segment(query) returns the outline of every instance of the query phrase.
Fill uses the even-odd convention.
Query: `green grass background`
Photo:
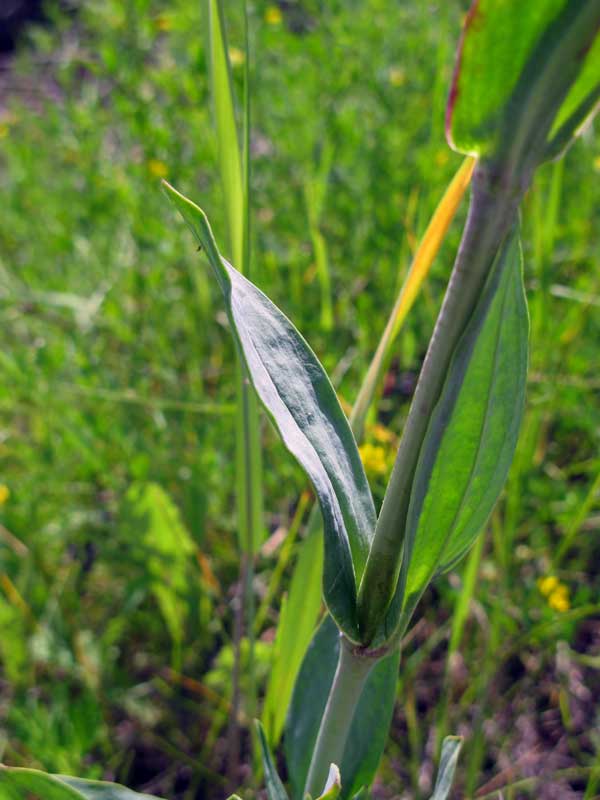
[[[195,0],[88,0],[61,12],[48,3],[52,24],[30,28],[4,73],[0,107],[0,320],[0,468],[10,495],[0,510],[0,761],[121,781],[170,798],[223,797],[232,660],[232,594],[238,571],[234,498],[234,355],[219,296],[191,239],[160,191],[160,173],[208,210],[218,239],[224,243],[224,219],[208,93],[200,3]],[[472,603],[457,653],[445,664],[452,609],[461,595],[461,571],[439,581],[425,598],[403,659],[395,718],[377,789],[379,797],[425,797],[431,786],[440,703],[448,702],[448,730],[467,736],[459,773],[459,797],[529,779],[504,797],[596,797],[600,791],[600,739],[596,709],[600,662],[600,455],[600,132],[597,124],[586,132],[561,162],[541,169],[523,207],[524,253],[533,332],[528,407],[515,465],[486,535]],[[353,401],[419,237],[460,159],[447,148],[443,131],[444,108],[464,2],[290,1],[277,6],[252,3],[252,203],[253,279],[293,320],[320,356],[344,401]],[[398,435],[461,233],[456,222],[399,341],[378,420]],[[266,521],[269,534],[287,528],[305,482],[268,426],[264,425]],[[334,323],[324,326],[305,194],[329,151],[331,162],[319,227],[327,245]],[[256,669],[260,692],[269,671],[281,592],[270,606],[257,644]],[[569,588],[569,612],[550,609],[536,582],[554,573]],[[255,592],[264,597],[280,552],[275,547],[258,558]],[[233,3],[228,18],[230,46],[242,49],[242,17]]]

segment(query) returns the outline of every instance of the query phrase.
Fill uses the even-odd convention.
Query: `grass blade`
[[[244,263],[245,219],[244,182],[241,150],[235,116],[234,97],[222,3],[218,0],[206,0],[206,15],[209,39],[208,47],[210,79],[217,141],[219,168],[225,203],[228,234],[232,260],[241,267]]]
[[[273,663],[263,708],[263,719],[268,739],[272,746],[277,745],[282,733],[297,674],[314,631],[315,623],[321,607],[321,598],[323,559],[322,537],[317,534],[308,537],[302,545],[286,601],[282,607],[277,633]]]
[[[261,723],[257,720],[255,724],[258,735],[262,756],[266,787],[268,800],[289,800],[287,793],[277,772]]]
[[[233,260],[247,276],[250,271],[250,90],[248,18],[245,0],[242,0],[245,40],[243,115],[243,138],[241,147],[236,123],[234,93],[222,0],[206,0],[206,18],[208,22],[208,47],[209,69],[217,140],[219,168],[225,204],[229,245]],[[236,420],[236,486],[238,517],[238,533],[242,556],[240,570],[240,593],[243,598],[245,625],[250,644],[250,677],[253,685],[253,650],[254,600],[253,587],[254,557],[264,537],[263,512],[262,465],[259,410],[256,396],[248,381],[244,364],[238,360],[236,375],[237,413]],[[248,698],[248,715],[254,717],[256,704],[255,689],[251,688]],[[237,733],[232,729],[231,764],[236,761]],[[239,640],[236,644],[236,674],[240,659]],[[242,634],[242,624],[235,626],[240,638]],[[231,719],[236,720],[235,709]]]
[[[462,746],[462,737],[450,736],[445,738],[442,748],[442,752],[439,769],[433,794],[429,800],[447,800],[451,790],[458,759],[459,754]]]
[[[466,190],[469,185],[476,159],[466,157],[445,192],[432,217],[416,252],[408,274],[389,317],[382,337],[368,369],[352,411],[351,423],[355,437],[360,444],[363,437],[366,418],[386,368],[391,348],[418,295],[421,287],[428,274]]]

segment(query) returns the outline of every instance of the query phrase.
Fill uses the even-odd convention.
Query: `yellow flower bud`
[[[568,611],[570,607],[570,604],[566,587],[560,587],[551,593],[548,599],[548,603],[551,608],[561,613]]]
[[[558,579],[554,576],[547,576],[538,580],[537,584],[540,591],[544,596],[548,596],[558,587],[559,583]]]
[[[148,163],[148,168],[150,172],[154,177],[163,178],[168,174],[168,170],[166,164],[159,160],[155,159],[151,159]]]
[[[281,11],[278,7],[273,5],[268,7],[265,12],[265,19],[266,23],[273,26],[280,25],[282,21],[282,15]]]

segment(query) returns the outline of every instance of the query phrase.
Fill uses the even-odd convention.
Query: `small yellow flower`
[[[569,591],[568,587],[555,576],[550,575],[538,580],[537,584],[540,591],[547,599],[548,604],[550,608],[561,613],[569,610],[570,606]]]
[[[548,604],[552,609],[561,613],[568,611],[570,607],[570,603],[568,593],[568,588],[561,584],[556,590],[552,592],[548,598]]]
[[[229,60],[233,68],[243,65],[245,61],[245,55],[244,51],[236,47],[229,47],[228,52]]]
[[[150,172],[153,176],[159,178],[163,178],[167,176],[168,171],[167,167],[165,163],[159,160],[155,159],[148,160],[148,168]]]
[[[539,579],[537,583],[539,590],[544,596],[548,597],[560,585],[558,579],[554,576],[548,576]]]
[[[163,32],[167,32],[171,30],[173,26],[171,17],[167,15],[163,14],[159,14],[154,20],[154,25],[157,30]]]
[[[364,467],[367,474],[375,477],[385,475],[388,467],[385,449],[379,445],[372,445],[367,443],[361,446],[359,450]]]
[[[401,86],[405,83],[406,75],[405,71],[402,67],[396,66],[391,66],[388,71],[388,78],[389,82],[392,86],[397,87]]]
[[[272,5],[267,8],[265,12],[265,20],[267,24],[274,26],[280,25],[282,21],[282,14],[280,9],[276,6]]]
[[[383,425],[377,423],[372,426],[369,431],[375,441],[384,444],[389,444],[394,442],[396,438],[394,433]]]
[[[10,491],[8,487],[4,484],[0,484],[0,506],[4,505],[10,496]]]

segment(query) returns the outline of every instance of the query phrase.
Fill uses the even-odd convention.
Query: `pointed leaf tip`
[[[463,741],[462,737],[456,736],[447,736],[443,742],[439,768],[433,795],[431,796],[430,800],[447,800],[451,791],[459,755],[462,747]]]
[[[255,720],[255,725],[258,735],[262,758],[268,800],[289,800],[287,793],[277,772],[266,738],[263,727],[259,720]]]
[[[340,770],[336,764],[332,762],[324,788],[318,800],[335,800],[340,794],[342,788]]]
[[[165,185],[168,194],[205,251],[212,270],[222,291],[232,331],[249,377],[262,403],[278,430],[285,445],[303,468],[314,486],[324,519],[325,562],[323,587],[326,603],[341,629],[353,640],[359,639],[356,615],[356,586],[362,575],[376,520],[374,504],[354,437],[327,375],[312,350],[287,317],[257,288],[220,255],[206,216],[201,209],[170,186]]]

